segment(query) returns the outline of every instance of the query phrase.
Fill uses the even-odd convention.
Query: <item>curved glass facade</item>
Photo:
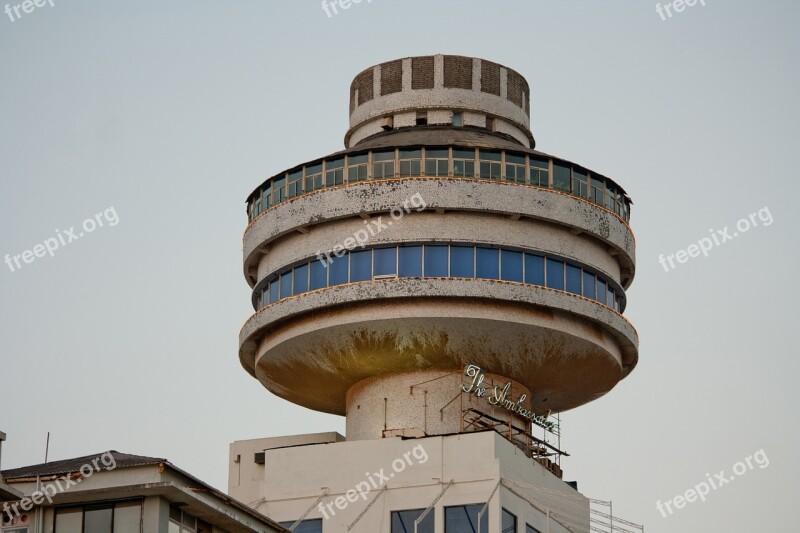
[[[455,244],[420,244],[347,251],[340,257],[330,256],[330,263],[325,257],[312,259],[290,268],[285,268],[271,274],[258,283],[253,292],[253,306],[257,309],[286,298],[323,288],[363,281],[398,278],[468,278],[510,281],[570,292],[594,300],[622,313],[625,309],[626,297],[622,287],[605,276],[578,263],[536,252]]]
[[[418,176],[506,181],[555,190],[590,201],[615,213],[627,222],[630,218],[630,201],[612,180],[583,168],[558,159],[500,150],[454,147],[424,147],[412,149],[382,149],[315,161],[280,174],[269,179],[248,199],[248,217],[250,222],[269,208],[299,195],[330,187],[372,179],[389,179]]]

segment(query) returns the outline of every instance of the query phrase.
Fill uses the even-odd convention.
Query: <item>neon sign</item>
[[[472,381],[466,385],[462,385],[461,389],[464,393],[473,394],[478,397],[486,399],[491,405],[501,407],[531,421],[532,423],[553,433],[558,433],[558,424],[548,419],[550,415],[550,411],[544,416],[538,416],[532,411],[523,406],[523,402],[527,399],[527,394],[522,394],[516,402],[508,397],[511,386],[511,381],[501,388],[495,384],[492,391],[488,397],[486,394],[486,387],[482,386],[485,380],[485,376],[483,370],[478,366],[471,364],[466,367],[465,372],[466,377]]]

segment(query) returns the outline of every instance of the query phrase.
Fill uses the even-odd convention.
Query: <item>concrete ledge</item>
[[[246,322],[240,333],[240,361],[244,368],[276,394],[316,410],[344,414],[344,393],[352,384],[371,375],[424,368],[458,368],[467,360],[513,378],[551,398],[550,403],[561,409],[576,407],[605,393],[634,369],[638,359],[638,336],[633,326],[622,316],[602,304],[566,292],[502,281],[466,279],[394,279],[363,282],[323,289],[281,301],[261,309]],[[291,377],[303,373],[305,386]],[[265,373],[266,366],[276,371]]]
[[[608,248],[610,255],[616,256],[620,269],[620,284],[626,289],[631,284],[635,269],[635,239],[629,226],[615,214],[591,202],[549,189],[499,181],[451,178],[424,178],[417,177],[365,181],[317,191],[300,196],[278,205],[263,213],[250,224],[244,233],[244,273],[252,289],[257,281],[257,264],[270,243],[295,231],[308,231],[317,225],[354,216],[386,213],[416,194],[420,194],[430,210],[457,211],[466,211],[521,216],[561,225],[576,232],[589,235]],[[440,240],[446,240],[448,235],[441,235]]]

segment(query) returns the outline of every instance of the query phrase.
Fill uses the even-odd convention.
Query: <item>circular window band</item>
[[[289,268],[283,268],[265,277],[253,288],[252,301],[255,310],[283,299],[324,288],[364,281],[401,278],[467,278],[510,281],[570,292],[604,304],[621,314],[626,308],[626,295],[619,284],[593,269],[576,262],[538,252],[476,246],[439,244],[418,244],[342,251],[340,257],[330,254],[322,254]]]

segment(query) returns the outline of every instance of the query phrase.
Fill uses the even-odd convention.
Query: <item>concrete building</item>
[[[559,418],[557,414],[602,397],[633,370],[638,360],[638,334],[623,315],[635,269],[635,239],[629,224],[631,201],[622,187],[609,177],[567,160],[538,151],[530,127],[530,88],[521,74],[499,64],[474,58],[437,55],[400,59],[371,67],[356,76],[350,88],[350,126],[345,136],[345,150],[293,166],[263,182],[247,199],[249,223],[244,235],[244,274],[251,287],[255,312],[241,329],[239,357],[244,368],[274,394],[310,409],[346,416],[346,436],[326,434],[244,441],[232,444],[229,492],[301,532],[392,532],[416,530],[430,532],[589,531],[590,501],[562,479]],[[393,477],[365,479],[382,468]]]
[[[139,456],[110,451],[105,453],[2,471],[2,476],[12,488],[13,496],[3,498],[1,532],[6,533],[279,533],[287,530],[247,506],[236,501],[175,466],[165,459]]]

